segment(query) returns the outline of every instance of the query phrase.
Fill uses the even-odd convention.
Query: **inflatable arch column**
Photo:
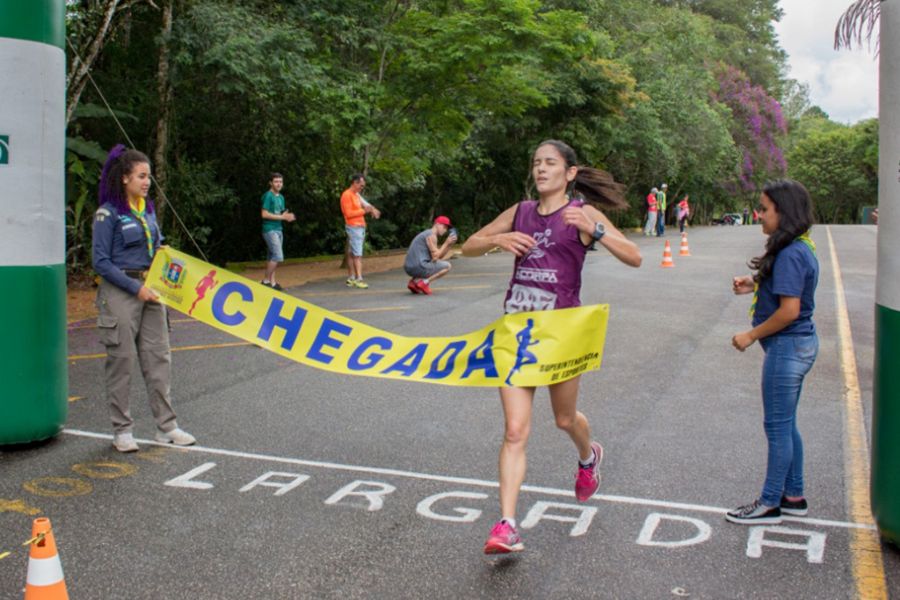
[[[65,0],[0,0],[0,205],[0,445],[34,441],[57,435],[67,417],[66,307],[64,167],[65,139]]]
[[[880,30],[879,103],[879,205],[875,326],[875,355],[873,397],[871,502],[874,516],[882,537],[896,544],[900,544],[900,376],[900,263],[896,241],[900,235],[900,0],[886,0],[881,3]]]

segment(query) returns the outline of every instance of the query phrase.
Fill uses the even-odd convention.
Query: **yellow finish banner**
[[[453,337],[410,338],[379,330],[237,275],[165,246],[157,252],[144,285],[160,295],[160,302],[216,328],[302,364],[338,373],[461,386],[538,386],[560,382],[600,367],[608,317],[608,304],[547,311],[508,314],[477,331]]]

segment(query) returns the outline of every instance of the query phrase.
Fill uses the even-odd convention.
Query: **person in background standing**
[[[657,201],[657,195],[658,189],[654,186],[646,197],[647,207],[647,217],[644,229],[644,236],[655,236],[658,224]]]
[[[366,229],[365,215],[370,215],[377,219],[380,218],[380,211],[368,202],[364,203],[360,195],[366,184],[366,178],[358,172],[351,177],[351,185],[342,194],[340,200],[341,209],[345,220],[345,228],[348,238],[348,244],[349,258],[347,262],[348,272],[347,286],[362,289],[368,289],[368,284],[363,280],[362,271],[362,259]]]
[[[269,180],[270,188],[262,197],[261,215],[262,219],[262,234],[267,247],[267,258],[265,275],[262,284],[279,291],[283,289],[276,281],[275,272],[278,264],[284,261],[283,248],[283,222],[292,222],[296,220],[294,214],[286,210],[284,196],[280,193],[283,186],[283,176],[279,173],[272,173]]]
[[[657,236],[663,236],[665,231],[665,224],[667,205],[667,201],[666,194],[668,187],[666,183],[662,183],[661,187],[657,194],[657,203],[658,215]]]
[[[680,232],[684,233],[685,225],[690,215],[689,199],[689,195],[685,195],[683,199],[678,203],[676,211],[677,220],[679,225]]]

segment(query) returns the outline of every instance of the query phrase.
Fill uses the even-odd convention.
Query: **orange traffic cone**
[[[61,565],[53,535],[49,518],[39,518],[34,520],[24,599],[29,600],[68,600],[68,595]]]
[[[687,236],[687,232],[682,232],[682,236],[681,241],[679,256],[691,256],[688,244]]]
[[[668,240],[666,240],[663,255],[663,260],[661,264],[662,267],[668,267],[670,268],[675,266],[672,257],[670,244]]]

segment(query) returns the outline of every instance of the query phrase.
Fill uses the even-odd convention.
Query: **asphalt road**
[[[866,425],[871,415],[876,229],[868,226],[818,226],[813,232],[822,265],[815,317],[822,347],[801,399],[800,426],[805,439],[808,518],[789,518],[778,528],[749,528],[725,523],[723,511],[756,498],[764,475],[765,451],[759,384],[762,351],[756,346],[741,354],[730,346],[731,335],[747,326],[748,298],[732,296],[729,282],[765,244],[757,226],[690,229],[690,257],[680,257],[678,233],[670,233],[676,268],[661,269],[662,242],[635,236],[645,258],[641,269],[627,268],[602,251],[588,254],[582,302],[612,305],[603,367],[582,377],[580,404],[606,450],[600,494],[585,504],[576,503],[572,492],[575,458],[570,440],[555,428],[545,389],[537,393],[527,475],[518,515],[526,550],[517,556],[487,559],[480,549],[498,513],[496,461],[503,428],[497,390],[438,386],[331,374],[288,361],[173,313],[173,396],[181,427],[196,435],[200,445],[183,451],[151,444],[154,428],[139,377],[134,380],[132,405],[141,452],[124,456],[113,450],[102,384],[102,348],[90,323],[74,325],[70,332],[70,412],[66,430],[51,442],[0,451],[0,550],[13,552],[0,562],[0,598],[21,598],[28,558],[22,547],[37,513],[51,518],[71,598],[667,598],[856,598],[881,588],[900,598],[900,550],[882,547],[880,581],[867,580],[855,539],[874,535],[869,524],[851,519],[850,496],[859,479],[848,460],[854,442],[844,395],[830,230],[843,281]],[[493,254],[475,259],[459,258],[431,297],[410,295],[402,271],[372,275],[369,290],[348,290],[340,279],[287,290],[316,304],[389,331],[410,336],[453,335],[478,328],[498,318],[511,266],[510,255]]]

